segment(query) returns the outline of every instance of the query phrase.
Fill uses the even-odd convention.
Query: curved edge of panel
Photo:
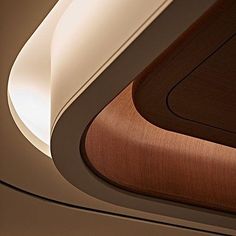
[[[132,83],[125,89],[93,120],[87,131],[84,146],[81,150],[85,161],[94,172],[108,182],[128,191],[140,194],[183,203],[227,212],[236,213],[236,193],[235,188],[236,178],[235,174],[236,160],[236,151],[232,148],[192,137],[168,131],[155,126],[145,120],[138,112],[135,108],[132,99]]]
[[[8,104],[11,115],[18,128],[19,128],[22,134],[29,140],[30,140],[30,143],[33,143],[35,147],[39,147],[41,148],[37,148],[47,157],[49,157],[50,156],[49,149],[48,145],[40,139],[33,133],[30,130],[25,124],[19,116],[15,109],[10,96],[8,92],[7,96],[8,100]]]
[[[188,1],[185,2],[185,7],[192,10],[186,23],[186,16],[181,18],[181,13],[179,10],[184,5],[176,1],[141,34],[108,68],[81,93],[69,101],[61,113],[53,116],[58,117],[53,127],[51,139],[51,151],[55,165],[62,175],[71,183],[82,191],[98,199],[118,205],[146,212],[158,214],[165,216],[171,222],[181,222],[185,225],[194,224],[198,227],[211,229],[217,227],[221,230],[225,228],[235,229],[236,218],[232,215],[213,211],[171,202],[138,195],[118,188],[104,181],[88,168],[81,154],[81,147],[86,130],[90,123],[99,112],[118,94],[148,65],[182,32],[203,12],[214,2],[209,2],[202,5],[198,10],[194,11],[194,6]],[[179,19],[183,19],[186,24],[175,22],[176,31],[171,30],[173,27],[170,17],[173,19],[173,14]],[[160,42],[154,49],[151,43],[153,39]],[[159,39],[165,37],[164,42]],[[139,58],[139,60],[132,60],[135,58]],[[140,54],[140,47],[143,49]],[[128,68],[125,71],[121,68]],[[79,113],[83,110],[83,114]]]
[[[58,1],[42,22],[39,25],[35,31],[26,42],[18,54],[13,64],[9,75],[8,86],[8,102],[12,116],[17,126],[25,137],[38,149],[49,157],[50,157],[50,150],[49,146],[50,134],[50,99],[51,71],[50,52],[51,42],[55,28],[60,18],[64,13],[69,5],[71,4],[72,0],[65,1]]]
[[[51,76],[52,81],[51,90],[52,90],[51,101],[52,105],[51,110],[51,130],[53,130],[55,124],[66,109],[76,99],[109,67],[158,16],[171,4],[173,0],[152,0],[148,5],[141,1],[133,1],[122,1],[112,2],[108,1],[89,3],[83,4],[79,1],[73,1],[59,21],[55,30],[51,47],[51,59],[52,63],[51,68],[52,73]],[[116,86],[116,81],[113,81],[112,88]],[[110,13],[106,13],[108,8],[110,8]],[[95,20],[97,25],[93,24]],[[99,94],[96,95],[99,99]]]
[[[234,1],[218,1],[218,3],[200,19],[191,27],[174,43],[164,51],[162,55],[153,62],[135,82],[134,86],[135,90],[133,97],[134,103],[136,108],[143,117],[151,123],[159,127],[170,131],[175,132],[224,145],[235,148],[235,133],[215,126],[184,117],[175,110],[173,104],[173,99],[177,103],[176,98],[171,98],[171,96],[179,84],[184,80],[202,64],[205,62],[221,48],[235,35],[235,27],[234,20],[236,5]],[[188,102],[188,99],[182,100],[180,103],[186,106],[191,107]],[[210,38],[206,43],[204,39],[208,37]],[[194,58],[190,55],[194,51]],[[151,93],[151,97],[146,95]],[[216,30],[220,28],[223,31]],[[160,79],[152,79],[154,78],[162,78]],[[173,68],[172,70],[168,68]]]

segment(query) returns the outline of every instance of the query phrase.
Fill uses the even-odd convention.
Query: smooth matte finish
[[[211,126],[236,135],[236,36],[234,34],[222,45],[205,61],[195,70],[179,83],[175,87],[170,93],[168,97],[168,101],[169,107],[174,114],[186,120],[191,120],[195,122],[200,123],[203,125]]]
[[[149,235],[147,236],[165,235],[188,236],[193,236],[216,235],[212,233],[187,229],[183,229],[167,225],[158,224],[151,222],[147,223],[140,220],[131,219],[127,219],[120,217],[103,214],[97,214],[82,210],[75,209],[68,207],[63,207],[59,205],[50,203],[37,198],[33,198],[21,193],[0,185],[0,193],[1,197],[0,202],[0,235],[3,236],[52,236],[76,236],[80,235],[85,236],[118,236],[123,235],[138,236]]]
[[[236,149],[184,135],[167,131],[157,127],[146,121],[137,111],[134,106],[132,99],[132,85],[131,85],[112,101],[95,119],[90,126],[87,133],[85,146],[87,155],[86,161],[92,170],[107,181],[127,190],[143,194],[171,200],[225,211],[236,212]]]
[[[236,42],[235,38],[236,28],[236,1],[219,1],[202,17],[191,27],[172,45],[145,70],[139,77],[136,82],[133,96],[135,105],[138,110],[143,117],[155,125],[162,128],[215,142],[233,147],[236,147],[236,82]]]

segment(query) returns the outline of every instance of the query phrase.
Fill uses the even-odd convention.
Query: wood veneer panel
[[[217,128],[215,132],[212,127],[200,128],[200,124],[196,123],[196,128],[191,122],[178,118],[168,109],[166,101],[168,93],[175,84],[200,61],[207,56],[228,37],[232,35],[231,25],[228,30],[225,24],[235,11],[235,1],[227,1],[219,3],[212,9],[197,23],[148,68],[140,75],[134,85],[131,85],[112,101],[94,120],[88,129],[83,150],[85,161],[92,170],[107,181],[127,190],[156,197],[225,211],[236,212],[236,149],[215,143],[185,135],[168,131],[158,127],[161,122],[160,126],[208,139],[232,144],[235,139],[227,134],[221,139],[222,133]],[[202,41],[206,46],[197,48],[196,45],[202,45]],[[209,33],[213,26],[214,35]],[[202,130],[197,133],[193,132],[198,128]],[[219,31],[217,30],[219,26],[224,27]],[[207,35],[209,40],[204,41]],[[185,125],[179,125],[180,121]],[[134,102],[138,109],[134,107]]]
[[[195,121],[202,124],[215,127],[228,132],[236,133],[236,36],[231,37],[206,60],[188,76],[178,84],[176,86],[168,95],[168,101],[169,107],[176,115],[189,120]]]
[[[133,97],[136,107],[142,116],[153,124],[166,129],[193,136],[230,146],[236,147],[236,61],[236,42],[235,38],[236,28],[236,1],[227,0],[229,1],[219,1],[172,45],[141,74],[135,83],[135,87]]]
[[[157,127],[146,121],[137,111],[134,106],[132,99],[132,85],[130,85],[99,114],[92,123],[87,132],[85,143],[86,156],[85,159],[91,169],[100,176],[106,180],[125,189],[139,193],[205,207],[234,212],[236,212],[236,149],[199,139],[167,131]]]

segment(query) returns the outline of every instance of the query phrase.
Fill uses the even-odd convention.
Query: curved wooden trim
[[[232,148],[164,130],[154,126],[141,117],[134,107],[132,100],[131,85],[111,102],[95,119],[90,126],[87,133],[85,147],[89,166],[101,176],[110,182],[130,191],[137,192],[143,194],[185,203],[226,211],[236,212],[236,177],[235,173],[236,165],[236,150]]]

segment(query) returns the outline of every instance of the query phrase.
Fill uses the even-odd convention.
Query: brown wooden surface
[[[166,98],[169,91],[187,72],[191,71],[192,67],[201,61],[226,40],[232,37],[232,30],[235,26],[234,21],[231,26],[227,26],[230,17],[234,18],[236,1],[225,1],[206,14],[201,21],[196,24],[147,69],[140,76],[134,86],[130,85],[95,118],[88,130],[85,142],[85,148],[86,152],[85,159],[91,169],[105,180],[130,191],[137,192],[142,194],[220,210],[236,212],[236,149],[226,146],[162,129],[150,123],[140,115],[141,114],[153,123],[181,132],[224,143],[231,144],[235,141],[234,136],[218,128],[230,129],[234,124],[227,124],[223,127],[220,122],[217,128],[209,126],[203,127],[199,123],[178,118],[167,107]],[[172,106],[183,112],[190,106],[192,110],[188,95],[192,97],[191,86],[184,85],[178,89],[178,95],[172,93],[170,100]],[[207,92],[205,90],[201,92],[207,84],[196,83],[202,76],[200,72],[197,76],[193,74],[191,80],[196,84],[192,87],[198,90],[199,96]],[[218,113],[212,107],[208,110],[206,105],[203,115],[198,119],[207,118],[209,122],[219,122],[208,116],[209,112]],[[219,56],[214,57],[213,62],[207,61],[208,68],[216,63],[223,56],[221,51]],[[219,84],[209,90],[212,98]],[[221,110],[226,115],[234,115],[232,110]],[[132,97],[133,96],[140,113],[135,109]],[[223,53],[230,53],[230,49],[224,48]],[[227,89],[234,91],[233,87],[227,84]],[[197,120],[193,111],[190,115]],[[184,99],[186,95],[184,106],[180,104]],[[232,54],[229,60],[234,62]],[[220,68],[216,68],[216,72],[219,73]],[[224,84],[224,80],[220,80],[220,84]],[[227,64],[230,68],[231,71],[233,66]],[[210,79],[209,84],[215,81]],[[233,122],[229,116],[228,121]],[[212,29],[215,34],[210,34]],[[204,104],[204,99],[199,103]],[[227,69],[223,68],[226,74]],[[217,97],[216,106],[219,99]]]
[[[132,88],[131,85],[124,91],[97,116],[89,128],[85,142],[85,147],[87,154],[86,160],[89,165],[97,174],[110,182],[128,190],[148,195],[216,209],[236,212],[236,150],[229,147],[195,138],[167,131],[153,125],[148,122],[137,112],[132,101]]]
[[[226,42],[212,55],[205,61],[200,66],[177,85],[169,94],[168,99],[169,107],[177,116],[200,123],[204,125],[212,126],[222,130],[236,134],[236,39],[235,35]]]
[[[152,123],[163,128],[185,134],[230,146],[236,147],[236,40],[235,36],[236,30],[236,1],[227,0],[229,1],[220,1],[210,10],[203,16],[141,74],[136,82],[133,97],[136,107],[142,116]]]

